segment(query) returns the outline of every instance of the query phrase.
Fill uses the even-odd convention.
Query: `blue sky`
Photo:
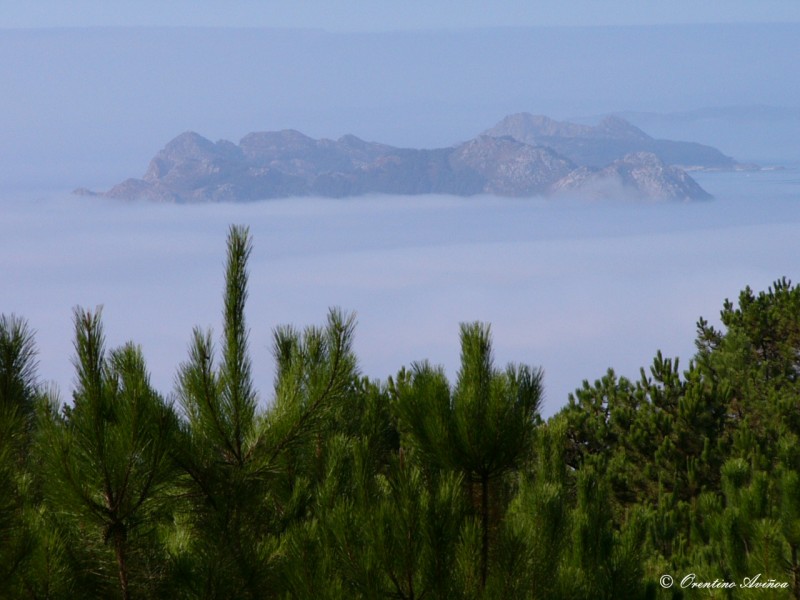
[[[506,26],[560,26],[759,22],[800,22],[800,2],[793,0],[673,0],[669,2],[633,0],[575,0],[555,1],[509,0],[501,2],[470,0],[412,0],[400,3],[381,0],[305,0],[294,2],[283,0],[243,0],[232,2],[201,0],[150,0],[110,2],[106,0],[34,0],[27,2],[0,0],[0,28],[82,26],[208,26],[305,27],[347,32]]]

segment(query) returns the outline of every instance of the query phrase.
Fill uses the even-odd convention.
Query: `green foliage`
[[[348,397],[356,380],[355,358],[352,352],[353,318],[332,309],[325,327],[310,327],[301,333],[290,327],[277,328],[273,339],[277,370],[274,400],[265,412],[259,412],[252,379],[244,311],[247,294],[247,262],[252,247],[247,229],[233,226],[229,233],[220,366],[216,365],[211,334],[195,331],[188,361],[179,368],[178,396],[186,418],[180,441],[174,448],[174,456],[184,475],[180,479],[184,500],[177,509],[181,529],[190,541],[176,546],[173,555],[193,596],[211,598],[222,597],[261,598],[281,580],[281,536],[292,530],[300,540],[303,521],[311,515],[314,491],[322,479],[329,425],[341,403]]]
[[[704,598],[800,598],[800,290],[783,278],[765,292],[742,291],[737,304],[725,301],[718,329],[699,319],[695,354],[685,369],[659,352],[634,381],[610,370],[593,384],[585,380],[560,413],[544,423],[539,414],[543,380],[541,369],[523,365],[494,366],[490,326],[478,322],[460,325],[461,365],[452,385],[441,368],[418,362],[382,383],[360,376],[353,348],[354,317],[334,308],[321,326],[274,329],[275,385],[270,398],[260,398],[253,384],[245,309],[252,242],[247,228],[232,227],[228,235],[221,337],[216,348],[213,333],[195,329],[174,390],[180,412],[151,387],[141,350],[131,343],[106,351],[99,311],[75,310],[75,391],[68,405],[38,383],[33,335],[24,320],[0,315],[0,598],[216,598],[470,600],[640,599],[699,597],[699,590],[661,587],[661,575],[738,582],[736,590],[703,590]],[[746,589],[741,582],[754,576],[787,584],[780,589]]]
[[[409,380],[404,372],[399,379],[395,406],[402,426],[411,438],[411,446],[418,449],[422,456],[438,468],[451,470],[462,475],[468,487],[469,497],[481,524],[480,582],[484,588],[487,580],[492,531],[497,527],[503,507],[498,505],[497,480],[520,465],[530,445],[535,427],[540,420],[538,413],[541,396],[542,371],[526,366],[508,365],[504,372],[494,367],[489,326],[478,323],[461,325],[461,366],[452,392],[442,369],[434,369],[425,363],[415,365]]]
[[[10,587],[22,585],[25,577],[26,565],[34,546],[35,538],[25,518],[27,510],[27,499],[32,491],[29,458],[34,406],[38,395],[36,376],[36,353],[33,336],[25,321],[17,317],[1,315],[0,320],[0,580]]]
[[[39,423],[39,449],[48,475],[45,487],[48,505],[55,508],[65,530],[79,533],[83,560],[96,564],[90,585],[99,592],[118,588],[123,598],[157,589],[160,574],[154,564],[163,559],[155,538],[155,530],[174,474],[169,454],[178,422],[170,406],[151,388],[141,351],[131,343],[106,354],[99,312],[91,313],[77,309],[75,313],[77,386],[71,406],[65,406],[61,415],[53,405],[42,411]]]

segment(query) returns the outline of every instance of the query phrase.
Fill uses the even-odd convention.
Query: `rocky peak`
[[[620,117],[611,115],[606,117],[594,128],[596,133],[604,137],[608,137],[637,140],[645,142],[653,139],[647,134],[624,119]]]
[[[373,144],[365,141],[358,137],[352,134],[347,134],[340,137],[336,142],[344,147],[363,150],[370,148]]]
[[[534,145],[542,143],[547,139],[555,137],[572,138],[589,135],[591,127],[565,122],[561,122],[542,115],[533,115],[529,113],[517,113],[504,118],[491,129],[483,133],[495,137],[510,136],[522,142]]]
[[[684,171],[676,167],[666,165],[656,154],[645,152],[630,153],[602,169],[583,167],[572,172],[552,186],[551,191],[557,194],[578,195],[582,197],[601,198],[628,198],[638,200],[658,201],[673,200],[687,201],[711,199],[710,195],[704,190]]]
[[[150,163],[143,179],[152,182],[168,176],[176,167],[190,163],[195,163],[208,166],[213,163],[240,160],[242,151],[234,144],[225,140],[215,143],[194,132],[185,132],[172,140],[156,155]]]
[[[163,157],[179,156],[189,158],[198,158],[208,154],[213,153],[214,143],[196,132],[188,131],[177,136],[167,144],[160,153]]]
[[[656,154],[668,164],[696,168],[733,168],[736,164],[734,160],[715,149],[701,144],[654,139],[621,117],[613,116],[606,117],[596,127],[556,121],[523,113],[505,118],[484,134],[498,137],[509,135],[522,142],[550,147],[580,166],[596,168],[602,167],[630,153],[649,152]]]
[[[305,135],[298,131],[291,129],[281,131],[249,133],[241,139],[239,146],[248,160],[272,160],[288,156],[311,152],[316,146],[316,140]]]
[[[461,169],[469,168],[484,177],[489,182],[485,191],[502,195],[519,196],[543,193],[552,182],[564,176],[576,167],[572,162],[548,148],[533,146],[518,141],[509,136],[499,137],[483,135],[457,146],[451,156],[451,163]]]
[[[195,133],[185,132],[168,143],[153,159],[143,179],[129,179],[101,195],[116,198],[148,198],[161,201],[195,202],[204,201],[233,201],[311,195],[338,197],[371,193],[415,194],[432,193],[470,195],[483,193],[516,196],[569,192],[591,195],[601,187],[652,199],[695,199],[709,196],[684,172],[668,163],[647,147],[648,136],[618,117],[605,120],[596,127],[560,122],[541,116],[524,113],[509,116],[487,133],[454,147],[434,149],[397,148],[347,135],[336,140],[311,138],[295,130],[251,133],[243,137],[239,145],[223,140],[215,143]],[[575,159],[568,152],[576,151],[611,157],[598,167]]]

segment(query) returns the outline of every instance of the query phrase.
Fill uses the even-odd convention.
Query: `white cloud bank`
[[[703,183],[718,199],[696,205],[562,204],[543,200],[373,197],[348,200],[297,199],[238,205],[171,206],[114,203],[76,198],[8,199],[0,200],[0,312],[22,314],[37,331],[42,379],[57,381],[66,400],[72,385],[72,307],[103,305],[109,347],[131,339],[142,345],[157,388],[169,394],[195,324],[220,331],[225,236],[230,223],[248,224],[254,237],[248,313],[256,381],[265,402],[272,398],[271,330],[286,322],[300,326],[322,322],[330,305],[357,312],[356,348],[364,374],[383,379],[410,362],[426,358],[445,367],[452,378],[458,367],[458,322],[476,320],[492,322],[497,363],[516,361],[545,367],[546,415],[555,412],[584,378],[595,379],[609,367],[632,377],[660,350],[687,363],[693,352],[694,326],[699,315],[715,322],[725,297],[734,298],[746,284],[761,290],[783,275],[798,280],[797,241],[800,237],[800,199],[796,174],[786,173],[706,175]]]

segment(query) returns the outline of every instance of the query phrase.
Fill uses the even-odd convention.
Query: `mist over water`
[[[77,305],[89,308],[102,305],[109,348],[131,339],[142,346],[157,389],[170,394],[194,326],[211,327],[220,335],[225,239],[229,224],[248,224],[254,237],[248,310],[256,382],[264,402],[271,399],[272,376],[271,331],[276,325],[290,323],[299,327],[323,322],[329,306],[357,312],[356,349],[363,374],[382,379],[419,359],[443,365],[453,379],[459,363],[458,322],[480,320],[492,323],[497,366],[513,360],[545,368],[545,415],[555,412],[585,377],[593,381],[612,366],[620,374],[636,378],[658,349],[687,363],[692,354],[695,322],[701,315],[715,323],[724,298],[734,298],[747,284],[759,291],[783,275],[798,281],[797,241],[800,237],[800,176],[795,169],[775,172],[698,174],[699,182],[717,198],[697,204],[598,203],[533,199],[371,196],[344,200],[292,199],[245,204],[177,205],[122,203],[57,194],[19,195],[0,199],[0,270],[5,278],[0,293],[0,312],[22,314],[37,331],[41,378],[57,382],[67,400],[72,388],[72,308]]]

